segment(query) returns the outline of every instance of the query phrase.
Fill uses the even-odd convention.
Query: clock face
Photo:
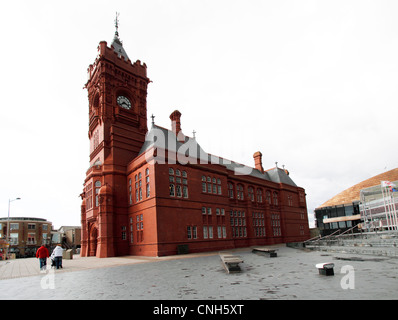
[[[129,99],[124,96],[118,96],[117,99],[117,104],[121,107],[127,109],[131,109],[131,101],[130,103]]]

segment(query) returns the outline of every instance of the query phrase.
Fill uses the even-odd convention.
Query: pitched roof
[[[205,152],[195,139],[187,136],[177,138],[174,132],[159,126],[152,124],[151,128],[147,133],[145,141],[139,153],[141,155],[151,148],[168,150],[177,153],[177,158],[181,160],[180,155],[189,162],[188,158],[192,158],[197,160],[201,163],[221,165],[232,171],[237,175],[248,175],[265,180],[277,183],[281,183],[297,187],[297,186],[289,176],[286,171],[280,168],[274,168],[262,173],[257,169],[243,165],[233,161],[209,154]]]
[[[398,180],[398,168],[396,168],[378,175],[374,176],[355,185],[343,191],[327,201],[318,207],[319,208],[344,204],[350,204],[355,201],[360,201],[360,190],[373,186],[378,185],[383,181],[393,181]]]
[[[111,45],[114,49],[114,53],[115,51],[117,53],[119,57],[123,57],[126,61],[130,60],[126,52],[123,47],[122,43],[118,36],[115,34],[114,38]]]

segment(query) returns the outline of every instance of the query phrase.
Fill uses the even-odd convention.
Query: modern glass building
[[[315,216],[316,220],[321,236],[325,236],[334,233],[338,231],[343,232],[349,229],[353,228],[353,232],[357,231],[358,225],[361,221],[360,213],[359,208],[359,201],[354,201],[350,204],[344,204],[332,206],[328,206],[320,208],[315,209]]]
[[[319,207],[315,209],[316,224],[322,237],[328,235],[335,233],[342,233],[352,228],[354,233],[361,227],[364,231],[379,230],[391,228],[396,218],[396,214],[394,213],[396,201],[390,201],[390,209],[384,205],[388,199],[395,199],[393,195],[382,197],[381,185],[383,181],[398,181],[398,168],[396,168],[378,175],[374,176],[355,185],[343,191],[327,201]],[[376,189],[378,196],[374,199]],[[397,192],[395,197],[398,198]]]

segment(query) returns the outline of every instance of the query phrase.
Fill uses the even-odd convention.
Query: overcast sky
[[[2,150],[0,160],[0,216],[7,217],[8,199],[23,198],[11,203],[11,216],[41,217],[51,221],[56,228],[65,225],[80,225],[80,200],[86,170],[89,165],[88,108],[87,91],[82,88],[87,80],[87,68],[95,59],[99,42],[105,39],[109,46],[113,38],[115,11],[120,12],[119,34],[128,55],[133,62],[139,59],[147,64],[148,77],[153,81],[149,86],[147,99],[148,115],[154,114],[156,124],[170,128],[170,113],[176,109],[182,113],[181,126],[185,134],[190,135],[195,129],[197,141],[205,151],[250,166],[254,166],[253,152],[262,151],[264,169],[285,165],[295,183],[306,190],[309,219],[313,220],[313,210],[338,193],[359,182],[397,166],[398,10],[398,1],[267,1],[195,0],[143,1],[16,1],[2,1],[0,8],[1,51],[0,106]]]

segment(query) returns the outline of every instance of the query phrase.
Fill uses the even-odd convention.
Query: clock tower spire
[[[114,50],[118,55],[119,57],[123,57],[127,62],[129,59],[129,58],[125,50],[124,50],[122,42],[119,37],[119,31],[118,33],[119,24],[119,20],[118,18],[120,14],[116,12],[115,25],[115,34],[111,45],[114,49]]]

